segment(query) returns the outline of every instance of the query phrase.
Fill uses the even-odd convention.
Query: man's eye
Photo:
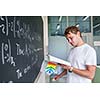
[[[73,37],[69,39],[72,40],[73,40],[73,38]]]
[[[71,39],[67,38],[68,41],[71,41],[69,40]]]
[[[72,40],[74,38],[71,37],[70,39]]]
[[[70,42],[73,41],[69,38],[67,39],[69,43]]]

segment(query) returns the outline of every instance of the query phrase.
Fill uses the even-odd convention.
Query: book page
[[[64,64],[70,66],[71,66],[70,62],[68,62],[59,58],[49,55],[48,54],[49,60],[49,61],[57,63]]]

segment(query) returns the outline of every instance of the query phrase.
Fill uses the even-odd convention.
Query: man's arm
[[[86,70],[77,69],[73,67],[73,72],[81,76],[86,77],[89,79],[93,80],[94,76],[95,76],[96,66],[92,65],[86,65]]]
[[[86,65],[86,69],[85,70],[74,68],[76,67],[73,67],[72,72],[73,72],[79,75],[87,78],[92,80],[94,77],[96,69],[96,66],[92,65]],[[71,68],[71,66],[67,66],[62,64],[61,66],[65,69],[70,70]]]
[[[64,71],[58,75],[56,75],[53,79],[57,80],[67,74],[67,70],[65,68]]]

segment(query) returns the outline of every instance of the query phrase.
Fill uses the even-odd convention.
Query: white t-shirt
[[[87,44],[85,44],[83,45],[78,47],[72,48],[70,53],[68,57],[68,61],[71,63],[71,67],[72,66],[79,69],[86,69],[86,65],[95,65],[96,67],[96,53],[94,49],[95,48],[93,48]],[[87,78],[81,76],[77,74],[76,75],[73,71],[72,73],[68,72],[67,75],[67,83],[91,83],[91,80]]]

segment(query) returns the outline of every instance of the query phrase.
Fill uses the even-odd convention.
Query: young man
[[[60,66],[64,68],[64,71],[60,74],[54,77],[55,79],[56,80],[57,80],[63,76],[67,74],[67,78],[66,82],[69,83],[91,83],[94,77],[96,69],[96,53],[94,49],[83,41],[82,38],[80,31],[76,26],[70,26],[72,27],[68,27],[65,31],[65,33],[64,33],[66,38],[68,41],[73,47],[70,52],[69,57],[68,55],[68,60],[71,64],[71,66],[67,66],[67,65],[60,64]]]

